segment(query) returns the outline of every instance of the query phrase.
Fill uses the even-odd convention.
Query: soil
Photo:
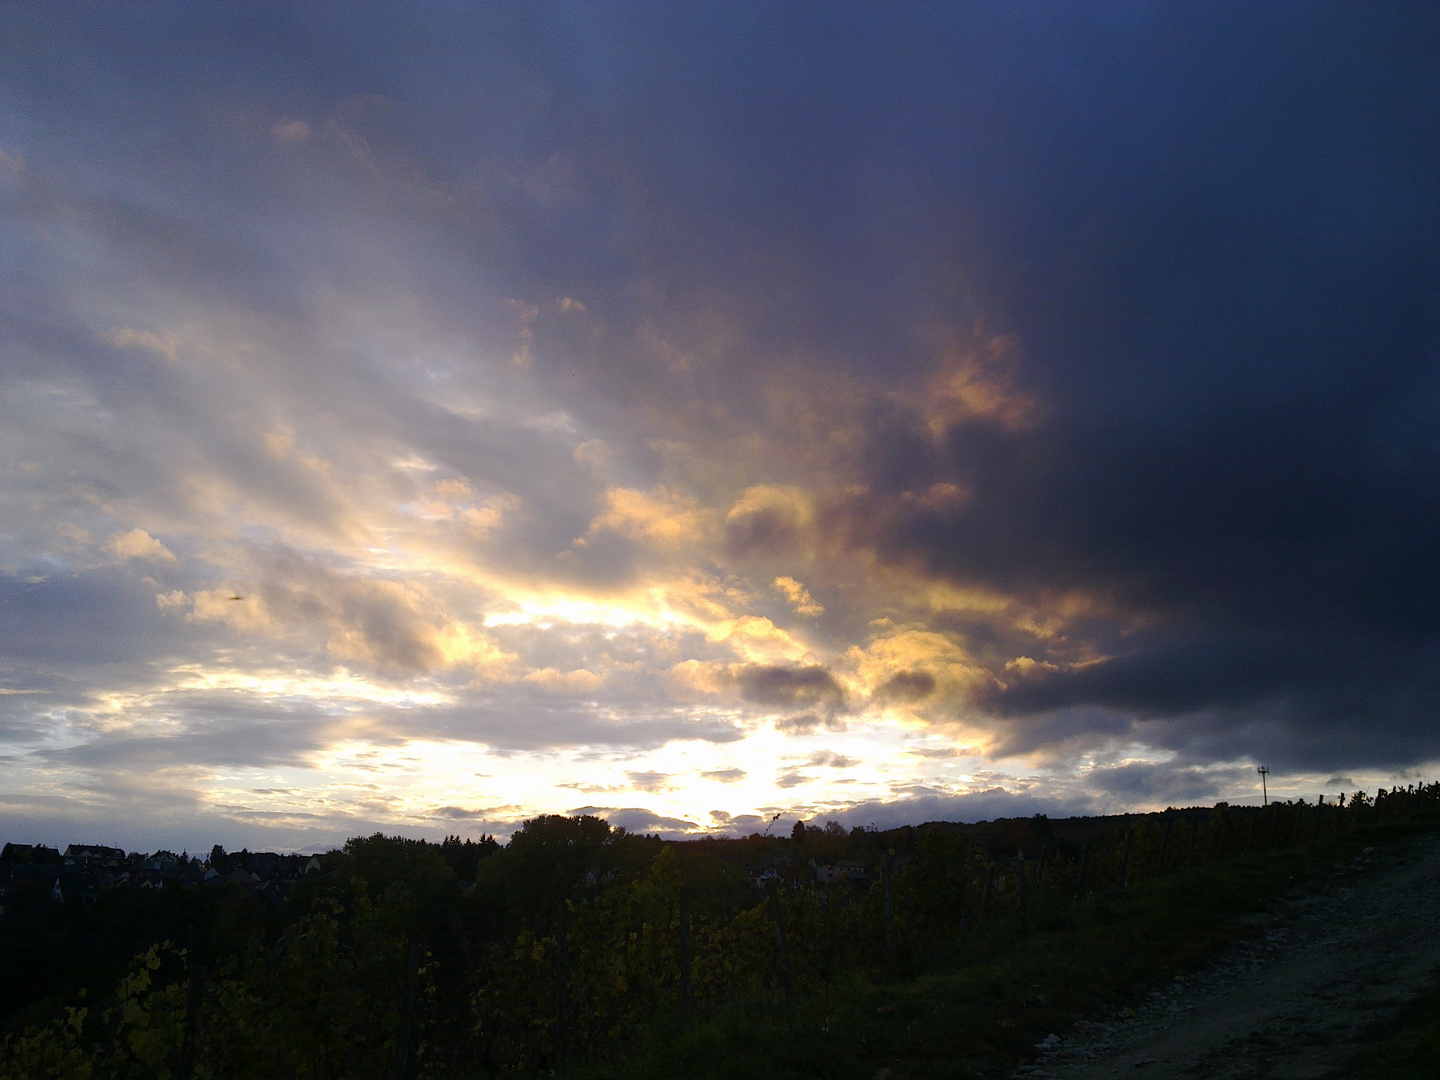
[[[1038,1058],[1014,1072],[1022,1080],[1099,1080],[1120,1075],[1155,1080],[1315,1080],[1343,1075],[1376,1028],[1429,986],[1440,968],[1440,840],[1434,836],[1366,850],[1353,863],[1337,864],[1324,891],[1292,894],[1257,922],[1258,935],[1208,969],[1152,993],[1144,1005],[1098,1021],[1076,1023],[1074,1031],[1050,1036],[1037,1046]]]

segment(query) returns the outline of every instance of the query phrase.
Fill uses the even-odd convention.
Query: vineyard
[[[1053,821],[1040,817],[967,826],[939,823],[884,832],[798,825],[789,836],[671,843],[626,833],[594,818],[541,817],[527,823],[505,847],[431,843],[378,836],[352,840],[280,906],[229,884],[102,899],[82,912],[15,911],[2,920],[7,970],[34,983],[10,1016],[0,1056],[0,1080],[40,1078],[433,1078],[502,1075],[637,1075],[668,1053],[725,1056],[728,1041],[768,1024],[793,1051],[779,1075],[864,1075],[868,1029],[852,1017],[884,1025],[890,1004],[927,980],[970,970],[1000,1011],[976,1009],[967,1022],[995,1029],[992,1059],[1003,1060],[1027,1036],[1018,1011],[1074,1008],[988,973],[1079,964],[1059,946],[1033,947],[1102,926],[1108,942],[1145,939],[1141,922],[1127,928],[1127,897],[1153,897],[1171,920],[1191,920],[1168,947],[1178,962],[1197,953],[1206,925],[1175,906],[1204,888],[1258,892],[1269,873],[1295,873],[1333,848],[1429,818],[1440,805],[1440,783],[1326,801],[1174,810],[1155,814]],[[137,942],[126,970],[106,972],[97,960],[89,986],[47,975],[37,948],[85,948],[101,934]],[[1116,957],[1088,993],[1124,986],[1127,958]]]

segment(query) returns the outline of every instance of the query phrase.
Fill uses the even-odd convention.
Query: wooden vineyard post
[[[831,896],[829,886],[824,884],[820,889],[820,899],[823,947],[824,947],[824,973],[827,981],[833,978],[835,969],[835,935],[834,928],[831,918]]]
[[[987,916],[994,875],[994,866],[993,862],[988,865],[983,888],[979,916],[977,920],[977,929],[984,925]]]
[[[179,1066],[177,1072],[179,1080],[193,1080],[194,1066],[203,984],[203,975],[197,954],[192,946],[187,958],[187,996],[184,1033]]]
[[[694,1010],[692,966],[691,918],[688,891],[682,887],[679,897],[679,923],[683,1006],[687,1017],[692,1017]]]
[[[1083,894],[1088,853],[1088,837],[1082,843],[1082,848],[1078,865],[1077,878],[1074,898],[1076,901],[1080,900]]]
[[[1026,866],[1023,849],[1017,852],[1016,862],[1017,876],[1017,888],[1019,905],[1020,925],[1022,934],[1028,934],[1028,892]]]
[[[409,944],[407,952],[406,975],[401,1025],[397,1042],[396,1073],[397,1080],[403,1080],[407,1072],[414,1010],[419,961],[419,944],[413,940]]]
[[[1314,825],[1312,832],[1312,841],[1318,840],[1320,834],[1321,822],[1324,805],[1324,795],[1322,794],[1317,797]]]
[[[1297,846],[1299,842],[1300,827],[1303,816],[1303,809],[1305,805],[1301,798],[1295,806],[1293,810],[1293,823],[1292,834],[1290,842],[1291,847]]]
[[[891,976],[895,977],[897,965],[894,926],[893,871],[893,855],[887,855],[884,860],[883,867],[885,936],[887,963]]]
[[[564,1063],[567,1038],[567,1014],[568,1010],[567,993],[568,971],[567,908],[566,902],[562,899],[559,909],[556,931],[557,958],[556,997],[555,1057],[557,1064]]]
[[[767,881],[769,906],[776,942],[783,987],[787,995],[791,989],[791,977],[788,959],[788,951],[776,880],[772,878]]]
[[[964,858],[962,855],[959,860],[960,890],[958,903],[960,911],[959,924],[959,933],[961,941],[966,939],[968,927],[968,911],[966,902],[968,897],[968,878]]]

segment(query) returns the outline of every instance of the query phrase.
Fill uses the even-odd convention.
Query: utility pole
[[[1268,806],[1268,790],[1266,780],[1270,771],[1266,766],[1262,765],[1257,767],[1256,771],[1261,776],[1262,782],[1262,806]]]

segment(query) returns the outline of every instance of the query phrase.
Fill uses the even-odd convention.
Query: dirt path
[[[1336,864],[1332,888],[1322,894],[1290,897],[1263,920],[1264,932],[1205,972],[1154,993],[1146,1006],[1108,1022],[1076,1025],[1075,1031],[1047,1038],[1039,1061],[1019,1067],[1014,1076],[1028,1080],[1098,1080],[1119,1075],[1168,1080],[1321,1080],[1350,1061],[1362,1045],[1367,1028],[1392,1014],[1423,989],[1440,965],[1440,839],[1430,837],[1381,849],[1369,849],[1351,865]]]

